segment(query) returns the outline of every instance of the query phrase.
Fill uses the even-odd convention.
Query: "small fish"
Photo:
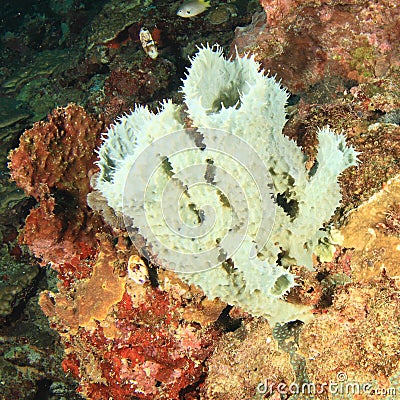
[[[153,59],[156,59],[158,55],[158,52],[156,44],[151,34],[146,28],[142,27],[140,31],[139,36],[142,46],[144,50],[149,57]]]
[[[205,11],[209,6],[210,8],[210,1],[200,0],[188,0],[181,5],[177,12],[177,15],[184,18],[190,18],[200,14]]]

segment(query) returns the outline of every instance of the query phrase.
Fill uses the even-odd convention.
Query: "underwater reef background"
[[[370,382],[375,390],[392,389],[400,396],[400,346],[399,293],[400,281],[400,11],[397,0],[311,0],[211,1],[210,8],[190,19],[175,15],[182,1],[123,0],[93,1],[60,0],[28,2],[3,1],[0,18],[0,393],[0,399],[226,399],[279,398],[277,384],[313,382],[320,388],[344,371],[347,382]],[[348,141],[359,153],[360,164],[345,171],[339,178],[343,201],[330,222],[340,233],[331,258],[315,257],[313,271],[305,271],[299,266],[291,267],[298,284],[287,296],[287,301],[313,307],[314,317],[309,323],[295,322],[273,326],[221,301],[207,299],[198,288],[183,283],[173,272],[155,268],[142,260],[117,217],[91,187],[91,179],[98,170],[95,150],[101,143],[101,136],[114,119],[140,102],[154,110],[165,97],[182,103],[179,86],[197,46],[217,43],[230,55],[250,53],[290,91],[284,134],[295,140],[307,155],[310,170],[315,160],[317,127],[327,126],[346,135]],[[147,28],[156,45],[158,57],[150,58],[140,39],[141,28]],[[373,399],[371,392],[365,392],[344,398]],[[256,388],[267,380],[273,391],[264,393]],[[335,398],[325,390],[314,399]],[[285,399],[303,398],[286,391]]]

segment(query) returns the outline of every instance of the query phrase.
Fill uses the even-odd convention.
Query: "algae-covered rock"
[[[102,10],[94,19],[91,25],[88,40],[88,50],[98,44],[104,44],[116,38],[117,35],[129,26],[140,20],[144,7],[149,7],[153,1],[150,0],[111,0],[105,4]]]
[[[49,76],[64,70],[67,64],[74,60],[76,56],[73,52],[62,50],[46,50],[36,54],[33,60],[27,65],[15,71],[14,75],[3,83],[1,87],[4,92],[8,94],[17,92],[24,85],[28,82],[32,81],[37,78],[43,76]]]
[[[25,104],[12,98],[0,97],[0,129],[8,127],[18,122],[25,120],[31,116],[31,112],[27,108]]]
[[[25,263],[16,261],[13,257],[8,254],[7,249],[3,247],[0,250],[0,276],[2,277],[0,280],[0,318],[4,318],[10,315],[15,307],[22,301],[32,285],[39,272],[39,267],[25,264]]]

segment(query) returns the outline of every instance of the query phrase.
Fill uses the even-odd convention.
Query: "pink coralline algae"
[[[400,67],[400,52],[398,46],[400,38],[400,11],[397,2],[389,0],[370,1],[360,0],[351,0],[343,1],[331,0],[323,2],[312,0],[305,1],[291,0],[260,0],[267,15],[259,14],[248,28],[237,28],[236,37],[232,45],[237,47],[240,53],[250,51],[256,54],[256,59],[261,62],[263,67],[282,79],[283,83],[291,92],[301,92],[321,80],[327,75],[340,77],[349,81],[365,82],[374,77],[382,77]]]

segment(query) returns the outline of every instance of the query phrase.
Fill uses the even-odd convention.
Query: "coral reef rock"
[[[397,176],[390,180],[381,191],[377,193],[359,207],[350,213],[346,220],[345,224],[341,229],[341,233],[344,237],[344,246],[355,249],[352,258],[352,276],[355,281],[366,281],[375,278],[381,274],[383,268],[389,276],[397,280],[400,275],[399,263],[400,257],[400,176]]]
[[[382,77],[400,67],[400,53],[397,44],[400,38],[399,20],[400,12],[396,1],[390,0],[368,1],[364,0],[328,1],[322,2],[318,1],[278,0],[261,0],[266,15],[258,14],[249,27],[236,29],[236,37],[232,45],[233,50],[236,46],[240,53],[252,51],[265,69],[273,71],[292,92],[300,92],[321,80],[327,75],[340,76],[351,81],[364,82],[375,77]]]
[[[350,385],[354,383],[360,389],[360,395],[353,392],[345,393],[351,398],[369,399],[375,389],[378,393],[392,393],[399,390],[398,382],[399,366],[398,356],[400,351],[399,326],[398,316],[400,303],[398,288],[395,281],[383,275],[363,284],[350,284],[343,286],[336,292],[333,305],[326,314],[320,315],[304,327],[300,334],[299,345],[299,352],[306,358],[309,381],[314,383],[315,389],[326,393],[321,393],[319,398],[335,398],[333,393],[328,394],[326,382],[333,382],[333,388],[339,388],[339,384]],[[363,390],[363,384],[369,384],[369,389]]]
[[[295,379],[290,362],[289,355],[278,347],[278,343],[273,339],[273,332],[266,321],[254,320],[246,324],[234,332],[226,334],[217,346],[207,363],[208,367],[208,374],[202,392],[202,400],[237,400],[257,398],[257,388],[260,387],[259,393],[265,389],[259,385],[265,385],[265,380],[269,378],[268,385],[275,386],[279,383],[284,383],[289,386]]]

